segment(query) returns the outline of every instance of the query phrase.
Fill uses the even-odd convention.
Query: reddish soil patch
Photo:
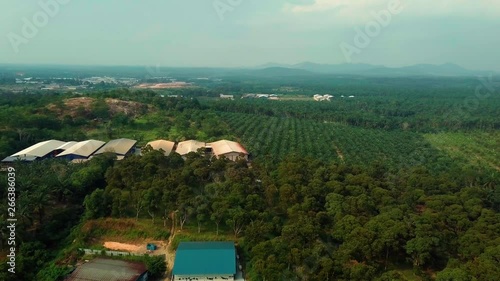
[[[426,210],[426,206],[424,205],[416,205],[416,209],[418,213],[422,213]]]
[[[342,162],[346,162],[344,160],[344,156],[342,152],[338,147],[338,146],[334,144],[334,148],[335,148],[337,154]]]
[[[105,241],[103,244],[104,247],[111,250],[120,251],[124,251],[138,254],[161,255],[166,255],[167,259],[170,255],[170,253],[168,249],[166,241],[150,240],[146,240],[139,243],[129,244],[131,243],[125,243],[110,241]],[[153,251],[147,251],[147,243],[152,243],[156,245],[157,249]]]
[[[108,241],[104,243],[104,247],[105,247],[112,250],[121,251],[137,252],[141,250],[140,246],[130,244],[115,242],[113,242]]]
[[[136,87],[136,88],[147,89],[166,89],[179,88],[183,88],[191,86],[191,84],[190,83],[182,82],[172,82],[170,83],[144,83],[137,86]]]
[[[89,114],[92,109],[92,106],[95,101],[95,98],[85,97],[80,97],[76,98],[65,99],[62,107],[54,104],[51,104],[47,106],[48,109],[57,113],[60,117],[66,116],[70,116],[74,118],[80,116],[82,113],[82,109],[85,114]],[[136,117],[141,115],[146,112],[151,111],[153,107],[138,102],[107,98],[105,101],[109,107],[109,111],[111,116],[121,113],[131,117]]]
[[[110,108],[110,111],[111,115],[115,115],[119,113],[122,113],[128,116],[138,116],[147,111],[152,109],[152,108],[144,104],[137,102],[129,101],[125,101],[117,99],[109,99],[109,98],[105,100],[107,104]]]

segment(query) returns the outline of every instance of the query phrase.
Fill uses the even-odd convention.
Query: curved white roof
[[[77,155],[85,157],[88,157],[105,144],[105,142],[94,140],[88,140],[86,141],[78,142],[63,152],[57,155],[57,157],[59,157],[74,154],[72,155]]]
[[[237,153],[241,153],[247,155],[248,155],[248,153],[244,147],[240,144],[236,142],[227,140],[222,140],[208,144],[211,146],[213,153],[218,156],[221,155],[234,152]]]
[[[123,138],[119,139],[117,139],[110,141],[98,150],[95,154],[100,154],[108,152],[111,152],[116,154],[125,155],[130,149],[134,147],[137,142],[137,141],[129,139]]]
[[[62,146],[66,144],[66,142],[64,142],[57,140],[49,140],[47,141],[41,142],[31,146],[12,155],[11,156],[11,157],[16,156],[25,156],[23,155],[31,156],[42,157],[57,149]]]
[[[199,151],[197,150],[206,146],[206,144],[207,143],[194,140],[188,140],[179,143],[176,149],[176,152],[181,155],[185,155],[191,152],[196,152]]]
[[[73,146],[74,145],[78,143],[74,141],[69,141],[71,142],[66,142],[66,143],[58,147],[57,149],[66,150]]]
[[[170,141],[164,140],[158,140],[154,141],[148,142],[146,146],[149,145],[154,149],[157,150],[163,149],[162,150],[166,152],[163,154],[168,155],[172,152],[172,151],[175,145],[175,143]]]

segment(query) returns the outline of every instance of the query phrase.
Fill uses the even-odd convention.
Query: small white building
[[[322,95],[317,94],[313,96],[313,99],[316,101],[331,101],[331,98],[333,98],[333,96],[328,94]]]
[[[228,95],[220,94],[220,98],[223,99],[227,99],[234,100],[234,95]]]

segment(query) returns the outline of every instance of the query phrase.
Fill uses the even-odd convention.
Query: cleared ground
[[[201,226],[199,234],[197,225],[187,223],[181,231],[179,225],[174,229],[169,219],[165,227],[162,220],[155,220],[155,224],[149,219],[141,219],[137,220],[130,218],[102,218],[104,219],[91,220],[86,222],[81,229],[82,235],[86,239],[76,242],[83,243],[82,248],[103,249],[128,252],[139,254],[165,255],[167,263],[167,277],[163,280],[169,280],[170,275],[173,267],[175,256],[175,251],[178,245],[182,241],[237,241],[228,229],[221,228],[218,236],[216,234],[215,225],[205,225]],[[153,243],[157,245],[158,249],[149,254],[146,248],[147,243]]]

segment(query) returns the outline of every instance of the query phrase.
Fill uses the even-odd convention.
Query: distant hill
[[[500,72],[468,70],[456,64],[448,63],[440,65],[426,64],[420,64],[402,67],[389,67],[381,65],[363,64],[322,64],[311,62],[304,62],[290,65],[271,62],[255,67],[224,68],[220,67],[189,67],[123,66],[90,66],[58,65],[22,65],[0,64],[0,76],[15,78],[16,73],[22,73],[26,77],[37,77],[46,78],[59,77],[80,78],[98,76],[121,77],[131,77],[141,79],[152,77],[174,77],[180,81],[191,79],[195,77],[231,77],[235,75],[262,77],[316,76],[320,74],[327,75],[345,75],[379,77],[401,77],[410,76],[445,77],[486,76],[491,74],[500,76]]]
[[[290,66],[294,68],[306,70],[312,72],[330,74],[357,74],[363,72],[372,70],[378,68],[382,67],[384,66],[365,64],[336,64],[338,65],[330,64],[320,64],[309,62],[305,62],[297,64]]]
[[[448,64],[439,65],[425,64],[418,64],[416,65],[398,68],[393,68],[383,67],[371,70],[380,75],[386,75],[397,76],[401,75],[412,76],[466,76],[485,75],[489,73],[486,71],[474,71],[468,70],[462,67],[455,64],[448,63]]]
[[[475,71],[466,69],[458,65],[450,63],[440,65],[424,64],[420,64],[403,67],[393,68],[380,65],[362,64],[321,64],[310,62],[304,62],[299,64],[289,65],[270,63],[257,67],[259,69],[280,68],[303,70],[313,73],[330,74],[345,74],[352,75],[375,76],[466,76],[487,75],[493,73],[489,71]]]
[[[311,72],[303,69],[292,68],[286,67],[269,67],[261,69],[255,70],[251,73],[256,75],[260,75],[281,76],[285,76],[307,75],[311,75],[315,74]]]

